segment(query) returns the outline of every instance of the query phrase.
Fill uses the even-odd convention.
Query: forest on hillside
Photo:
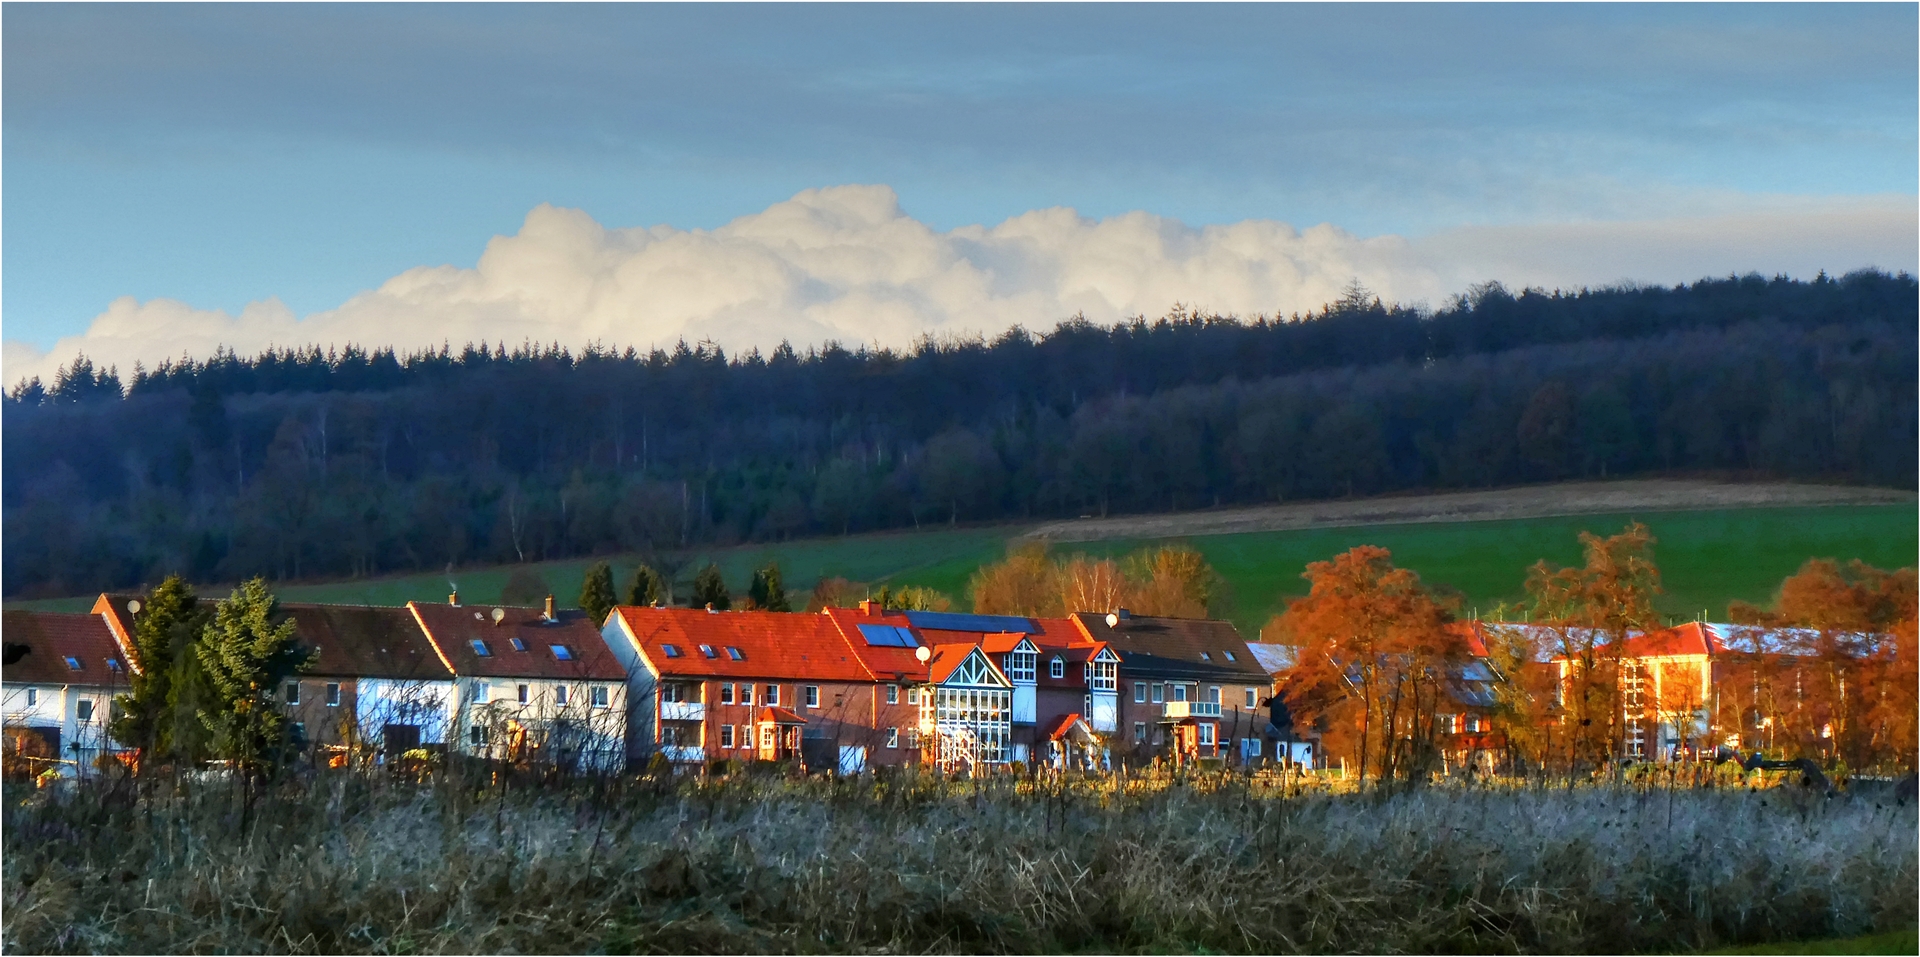
[[[656,351],[474,344],[419,353],[313,348],[170,361],[122,376],[78,358],[51,383],[17,382],[4,399],[4,585],[9,596],[70,594],[155,581],[175,571],[197,580],[361,575],[616,552],[667,553],[686,547],[922,525],[1146,511],[1652,473],[1699,472],[1910,486],[1916,482],[1916,280],[1866,271],[1805,281],[1749,275],[1671,286],[1549,292],[1481,285],[1435,311],[1384,304],[1358,288],[1314,315],[1246,320],[1185,310],[1105,327],[1074,318],[1043,334],[1015,328],[992,340],[926,341],[909,350],[782,347],[731,356],[705,342]]]

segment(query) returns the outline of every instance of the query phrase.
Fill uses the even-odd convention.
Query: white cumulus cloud
[[[1837,273],[1865,265],[1914,270],[1919,220],[1911,197],[1779,204],[1756,212],[1670,220],[1465,228],[1419,238],[1359,237],[1327,224],[1301,229],[1265,219],[1199,227],[1138,211],[1096,221],[1064,208],[1031,211],[994,225],[939,231],[905,214],[886,186],[843,186],[810,191],[712,230],[604,227],[583,211],[543,205],[532,210],[517,234],[492,238],[475,265],[412,268],[330,310],[297,317],[277,300],[255,302],[235,316],[170,300],[117,299],[79,335],[62,339],[46,352],[10,340],[1,359],[7,381],[50,373],[78,352],[122,369],[184,354],[202,358],[222,345],[247,354],[272,346],[356,344],[410,349],[480,341],[651,346],[709,339],[733,351],[787,340],[801,347],[829,340],[903,347],[923,335],[994,335],[1015,324],[1042,331],[1076,312],[1102,324],[1139,314],[1157,317],[1177,301],[1236,315],[1304,313],[1334,299],[1356,277],[1389,301],[1439,303],[1477,281],[1569,287],[1629,280],[1667,283],[1749,270],[1809,275],[1821,267]]]

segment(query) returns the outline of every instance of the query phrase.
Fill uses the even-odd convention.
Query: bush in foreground
[[[4,949],[13,952],[723,952],[900,950],[958,952],[1209,950],[1233,952],[1668,952],[1772,940],[1835,936],[1912,926],[1916,918],[1916,807],[1862,798],[1827,799],[1784,790],[1428,790],[1395,797],[1261,795],[1232,783],[1208,789],[950,785],[921,777],[808,783],[746,777],[705,783],[611,784],[519,791],[389,785],[341,774],[261,798],[248,833],[239,832],[237,799],[226,789],[174,790],[137,800],[129,788],[8,792],[5,816]]]

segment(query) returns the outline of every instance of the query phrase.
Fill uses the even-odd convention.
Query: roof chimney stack
[[[459,606],[459,597],[456,590],[449,595],[449,604],[452,606]]]
[[[858,605],[859,611],[864,615],[872,616],[874,613],[875,602],[869,599],[864,599]]]
[[[550,594],[545,597],[544,614],[544,619],[550,622],[556,620],[553,595]]]

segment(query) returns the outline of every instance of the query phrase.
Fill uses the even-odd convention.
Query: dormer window
[[[489,648],[484,640],[476,639],[472,639],[470,644],[475,655],[481,657],[490,657],[491,653]]]
[[[523,640],[517,637],[510,639],[510,644],[513,649],[518,652],[526,652],[526,646]]]
[[[563,661],[568,661],[573,660],[573,655],[569,647],[563,644],[552,644],[549,647],[556,660]]]
[[[1050,659],[1049,666],[1049,672],[1050,678],[1057,679],[1064,679],[1065,665],[1063,658],[1056,656]]]
[[[663,643],[661,647],[664,654],[669,658],[676,658],[681,657],[681,651],[676,645],[669,643]]]
[[[77,671],[82,670],[82,665],[79,659],[73,656],[65,656],[64,660],[67,666],[70,670]]]
[[[1008,654],[1006,658],[1008,679],[1017,682],[1029,682],[1035,681],[1037,657],[1035,652],[1014,651]]]

